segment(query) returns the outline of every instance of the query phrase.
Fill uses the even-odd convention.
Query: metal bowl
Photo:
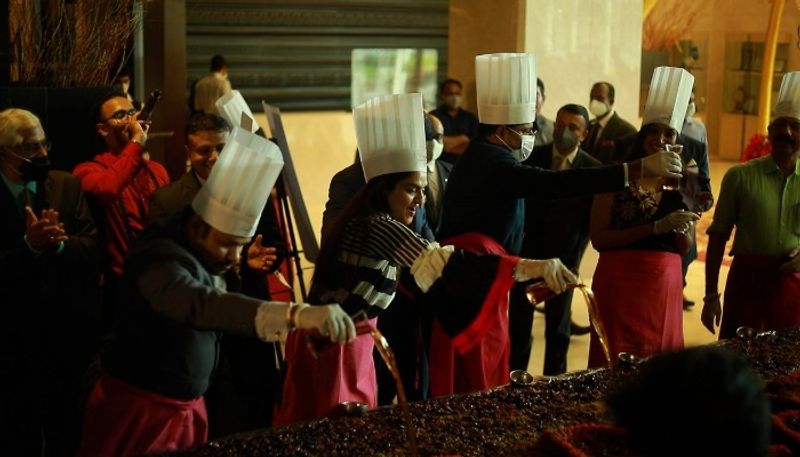
[[[626,365],[635,365],[640,363],[641,359],[637,356],[631,353],[625,352],[619,352],[618,355],[618,359],[621,364]]]
[[[746,326],[742,326],[736,329],[736,336],[741,339],[746,340],[753,340],[757,335],[757,331],[751,327]]]
[[[534,377],[528,372],[524,370],[515,370],[510,372],[509,376],[512,384],[519,386],[528,386],[534,383]]]
[[[334,410],[333,415],[339,417],[356,417],[364,415],[368,410],[368,405],[363,403],[352,401],[345,401],[340,403],[336,406]]]

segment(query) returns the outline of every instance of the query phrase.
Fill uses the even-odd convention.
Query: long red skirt
[[[735,255],[728,276],[724,293],[723,310],[720,332],[720,338],[730,338],[735,336],[736,329],[741,326],[748,326],[760,331],[800,326],[800,273],[785,273],[780,271],[780,265],[787,259],[773,257],[744,255]]]
[[[187,401],[177,400],[150,392],[131,385],[104,373],[97,381],[88,400],[84,420],[84,427],[78,457],[99,457],[136,455],[167,452],[187,448],[204,443],[207,439],[208,427],[207,413],[203,397]]]
[[[627,352],[642,357],[683,348],[682,285],[681,257],[677,254],[659,251],[633,250],[613,250],[601,252],[592,285],[598,305],[600,318],[606,331],[612,362],[616,364],[616,355],[620,352]],[[607,366],[604,353],[596,332],[592,328],[588,368]]]
[[[370,334],[362,334],[349,344],[341,345],[332,345],[315,357],[309,349],[307,344],[304,330],[297,330],[290,333],[286,345],[286,355],[287,373],[284,383],[282,400],[273,420],[273,425],[279,426],[301,421],[316,420],[330,415],[338,404],[344,401],[353,401],[367,404],[370,409],[375,408],[377,404],[377,384],[373,357],[374,341]],[[370,325],[375,326],[378,319],[370,319]]]

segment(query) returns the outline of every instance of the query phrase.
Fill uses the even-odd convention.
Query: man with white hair
[[[731,168],[724,176],[712,224],[708,229],[709,238],[706,261],[706,292],[701,322],[713,333],[720,325],[720,338],[732,338],[740,326],[749,326],[759,331],[800,326],[800,240],[800,171],[797,164],[800,153],[800,72],[792,72],[784,76],[778,98],[768,129],[771,154]],[[733,258],[725,289],[723,314],[718,289],[719,272],[726,245],[734,227],[736,228],[731,254]]]
[[[49,145],[39,119],[29,111],[12,108],[0,112],[0,272],[0,302],[4,308],[0,323],[0,455],[73,455],[77,444],[77,417],[71,417],[79,395],[82,376],[92,359],[99,342],[97,316],[99,303],[97,282],[99,249],[96,230],[78,180],[68,173],[50,170],[48,154]]]

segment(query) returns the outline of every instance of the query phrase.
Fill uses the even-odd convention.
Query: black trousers
[[[545,353],[543,374],[552,376],[565,373],[570,337],[572,289],[545,301]],[[524,293],[527,284],[519,283],[512,288],[509,310],[509,328],[511,347],[511,355],[510,366],[512,370],[518,369],[527,370],[533,341],[532,329],[534,310]]]

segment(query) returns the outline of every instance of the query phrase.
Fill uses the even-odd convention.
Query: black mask
[[[22,180],[26,182],[35,181],[44,181],[47,177],[51,167],[51,163],[48,156],[44,155],[45,156],[35,157],[28,159],[23,159],[18,171]]]

